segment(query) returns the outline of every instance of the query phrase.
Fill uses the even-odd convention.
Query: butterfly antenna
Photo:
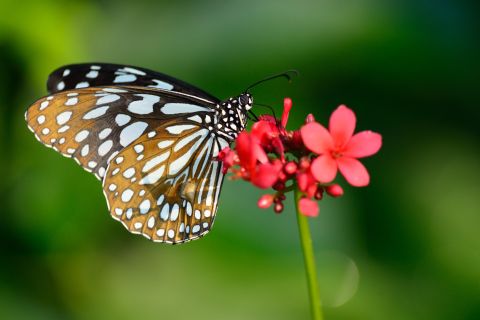
[[[276,118],[275,112],[273,108],[274,107],[272,107],[269,105],[258,103],[254,103],[254,105],[268,108],[272,113],[273,117]]]
[[[253,111],[249,110],[247,114],[247,116],[249,119],[255,121],[256,123],[259,119],[258,117]]]
[[[246,88],[245,92],[247,92],[254,87],[264,82],[278,78],[283,77],[287,78],[288,81],[291,82],[293,77],[294,76],[298,76],[299,74],[300,73],[296,70],[292,69],[293,70],[288,70],[284,72],[277,74],[272,75],[258,81],[252,84],[248,87]]]

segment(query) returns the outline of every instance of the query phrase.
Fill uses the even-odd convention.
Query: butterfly
[[[222,101],[192,85],[167,75],[142,68],[115,64],[91,63],[68,65],[57,69],[48,77],[47,88],[50,94],[38,100],[28,108],[25,117],[29,128],[41,143],[74,160],[87,171],[93,173],[101,182],[111,216],[122,223],[131,233],[140,234],[153,241],[173,244],[182,243],[199,238],[210,231],[215,219],[219,196],[224,176],[222,172],[223,164],[217,157],[220,151],[231,144],[247,124],[248,114],[254,102],[249,91]]]

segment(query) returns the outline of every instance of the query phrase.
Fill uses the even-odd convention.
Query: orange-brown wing
[[[104,193],[107,199],[112,217],[120,221],[130,232],[142,235],[154,241],[174,244],[186,242],[200,237],[207,233],[213,225],[217,208],[217,203],[223,179],[222,163],[216,160],[219,150],[227,146],[227,142],[199,124],[172,122],[156,128],[154,132],[142,135],[130,146],[119,153],[109,164],[103,183]]]
[[[150,132],[163,123],[177,119],[186,119],[194,115],[212,114],[213,110],[206,102],[172,92],[148,88],[124,87],[93,87],[60,92],[40,99],[29,108],[25,115],[29,127],[39,141],[66,156],[73,158],[86,170],[95,174],[100,180],[104,175],[109,162],[114,157],[124,148],[128,146],[143,134]]]

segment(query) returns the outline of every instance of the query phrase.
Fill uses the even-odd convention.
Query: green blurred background
[[[222,99],[237,94],[249,84],[265,76],[294,67],[302,73],[292,84],[276,80],[254,89],[255,101],[274,105],[280,113],[283,98],[290,95],[295,103],[289,126],[298,127],[309,111],[324,123],[335,106],[344,103],[356,110],[359,130],[370,129],[383,133],[384,145],[379,155],[364,161],[372,176],[371,187],[357,189],[346,186],[344,198],[322,200],[320,217],[311,220],[321,290],[327,319],[480,319],[480,116],[479,7],[458,1],[263,1],[259,2],[237,1],[68,1],[0,0],[0,251],[0,319],[306,319],[309,315],[307,292],[295,218],[290,204],[281,215],[255,207],[259,193],[244,182],[225,182],[214,231],[199,241],[175,247],[155,243],[131,234],[109,216],[99,182],[75,164],[37,142],[24,123],[23,112],[37,98],[46,94],[45,85],[49,72],[63,64],[93,61],[113,62],[142,66],[170,74],[199,86]]]

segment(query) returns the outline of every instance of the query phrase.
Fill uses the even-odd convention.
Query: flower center
[[[343,156],[342,152],[339,150],[334,150],[331,152],[331,156],[335,159],[339,158]]]

